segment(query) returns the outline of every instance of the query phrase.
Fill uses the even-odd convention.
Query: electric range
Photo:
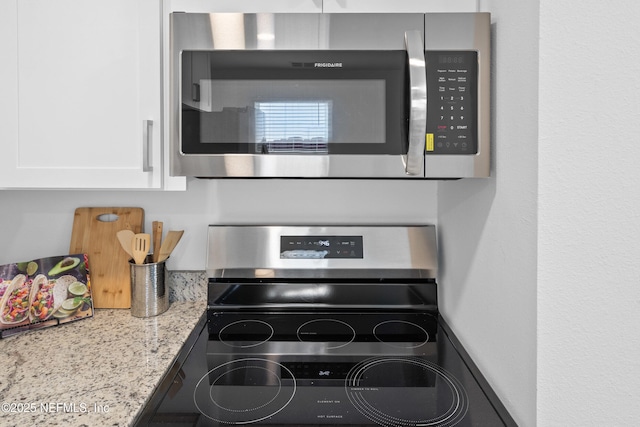
[[[241,425],[312,426],[516,426],[514,422],[437,310],[437,250],[434,226],[302,227],[263,226],[211,226],[209,230],[208,274],[208,308],[166,376],[138,418],[136,426],[208,426]]]

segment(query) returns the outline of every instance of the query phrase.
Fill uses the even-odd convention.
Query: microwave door
[[[407,175],[417,175],[424,176],[424,144],[426,132],[427,111],[426,76],[426,69],[424,51],[422,40],[422,35],[420,31],[407,31],[405,34],[405,45],[408,57],[409,67],[409,92],[410,96],[409,129],[408,137],[409,141],[406,158],[405,169]]]

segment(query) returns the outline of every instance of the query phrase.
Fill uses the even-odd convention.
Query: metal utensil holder
[[[169,307],[169,294],[165,280],[166,274],[166,261],[152,263],[151,256],[147,256],[144,264],[136,264],[130,259],[131,297],[131,314],[136,317],[149,317],[156,316],[165,312]]]

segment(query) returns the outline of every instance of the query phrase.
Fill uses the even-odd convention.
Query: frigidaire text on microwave
[[[258,178],[408,178],[448,179],[490,176],[490,15],[486,13],[380,14],[289,14],[173,13],[171,17],[170,82],[170,175],[209,178],[253,177]]]

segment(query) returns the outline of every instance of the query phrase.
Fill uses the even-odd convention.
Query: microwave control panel
[[[478,55],[476,51],[426,51],[427,69],[427,119],[426,154],[468,155],[478,153],[478,87]]]

